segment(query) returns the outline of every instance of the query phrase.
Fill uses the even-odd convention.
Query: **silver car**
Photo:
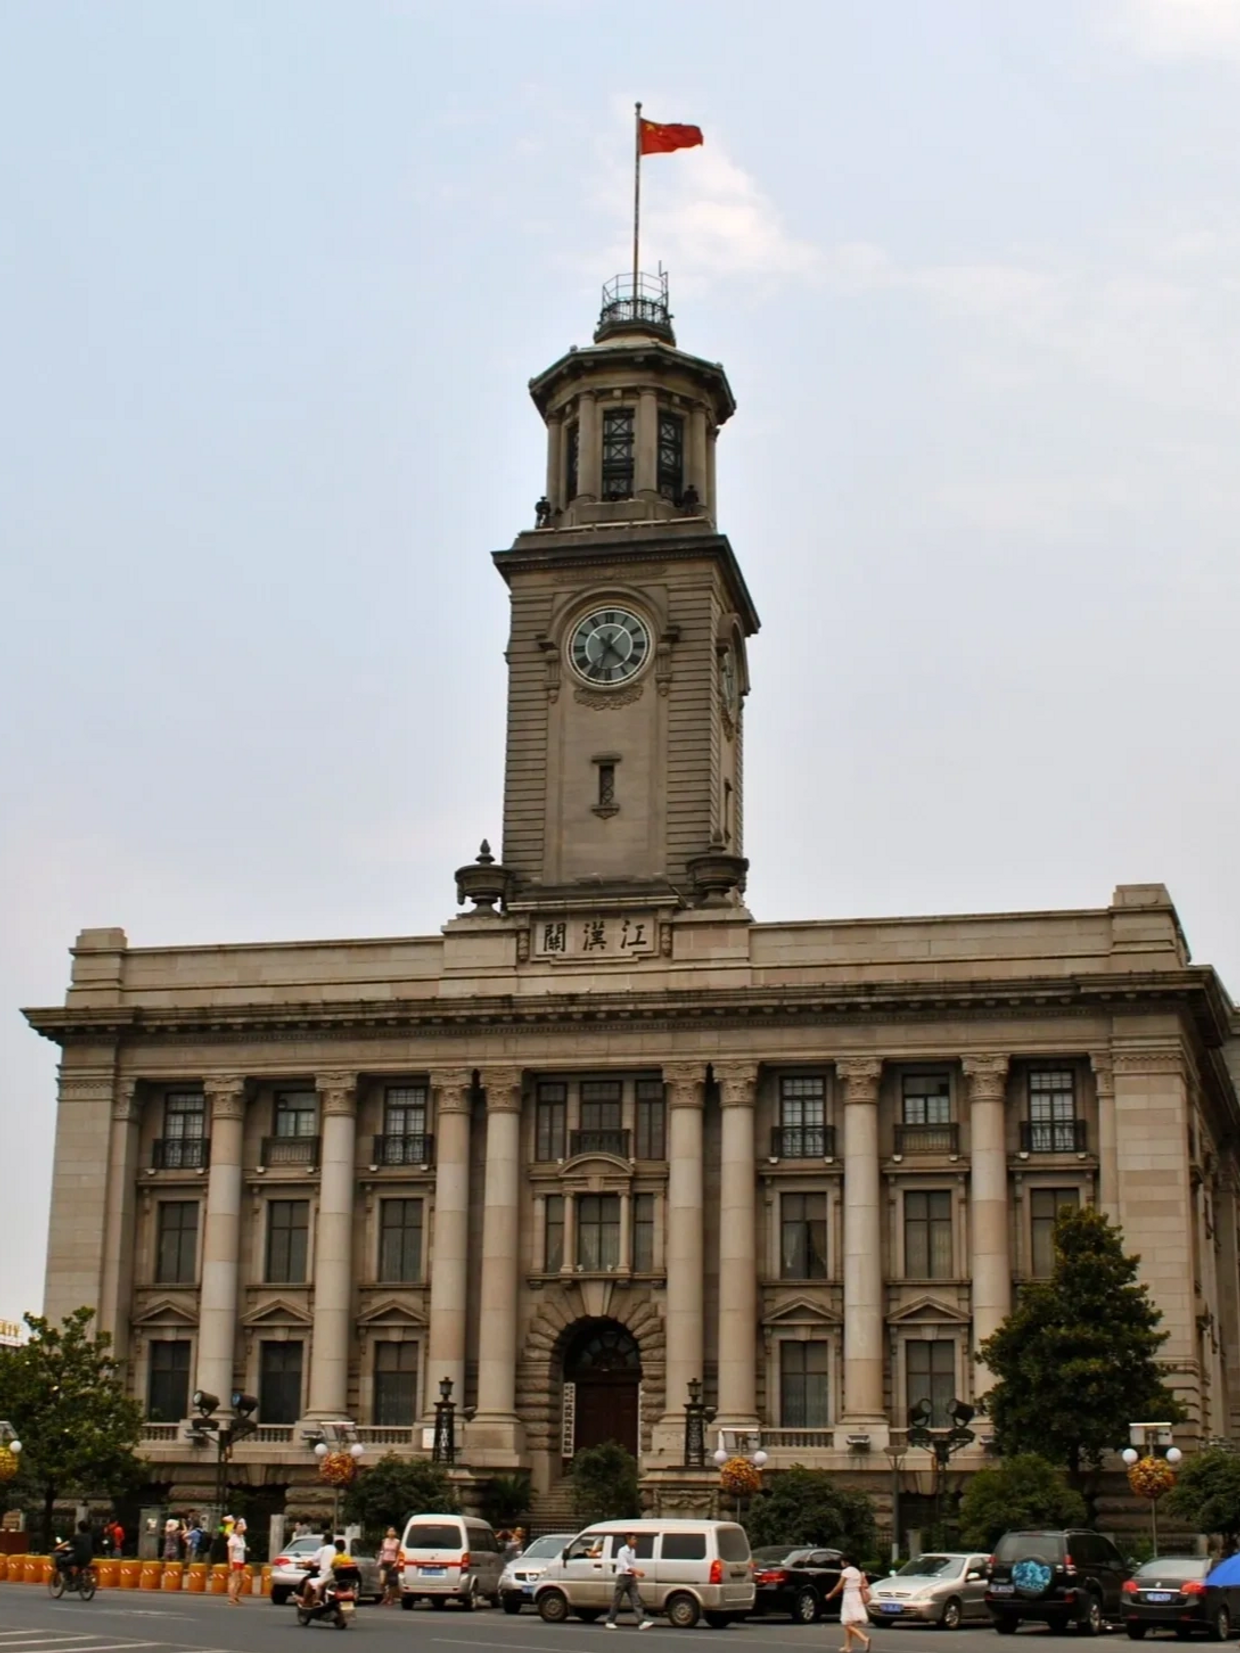
[[[577,1534],[569,1532],[542,1536],[535,1540],[522,1552],[508,1561],[500,1576],[500,1592],[503,1609],[510,1614],[519,1613],[526,1602],[533,1603],[535,1582],[542,1577],[551,1561],[558,1559]]]
[[[924,1554],[872,1585],[869,1613],[872,1623],[909,1621],[934,1623],[952,1630],[968,1619],[989,1621],[990,1615],[985,1602],[987,1556],[974,1553],[937,1552]]]
[[[283,1606],[300,1586],[308,1574],[311,1559],[323,1545],[331,1541],[330,1535],[318,1534],[291,1538],[281,1549],[272,1563],[270,1599],[273,1605]],[[383,1585],[377,1558],[351,1547],[349,1553],[360,1572],[359,1598],[382,1599]]]

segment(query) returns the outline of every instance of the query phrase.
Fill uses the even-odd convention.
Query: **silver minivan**
[[[629,1533],[635,1536],[638,1565],[644,1575],[638,1584],[646,1608],[663,1613],[674,1628],[692,1628],[702,1616],[711,1627],[720,1628],[747,1617],[754,1605],[755,1588],[749,1544],[743,1528],[733,1523],[686,1519],[638,1519],[625,1523],[607,1520],[581,1532],[547,1568],[535,1586],[534,1603],[545,1622],[562,1622],[572,1613],[585,1622],[594,1622],[610,1609],[616,1578],[615,1557]]]
[[[485,1522],[475,1518],[451,1514],[420,1514],[410,1517],[403,1536],[404,1565],[401,1577],[401,1606],[410,1610],[418,1599],[428,1599],[433,1607],[441,1607],[449,1600],[455,1600],[464,1610],[471,1610],[482,1601],[498,1606],[504,1557],[493,1529]]]

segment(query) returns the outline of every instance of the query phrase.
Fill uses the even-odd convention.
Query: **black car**
[[[1210,1586],[1208,1575],[1212,1564],[1208,1558],[1158,1557],[1142,1566],[1123,1586],[1124,1616],[1128,1637],[1141,1640],[1149,1630],[1160,1627],[1174,1631],[1182,1639],[1193,1633],[1204,1633],[1213,1641],[1226,1641],[1233,1625],[1240,1624],[1240,1585]]]
[[[824,1613],[824,1598],[836,1587],[842,1567],[842,1555],[838,1550],[805,1547],[765,1546],[752,1551],[756,1592],[752,1615],[785,1614],[802,1623],[812,1623]],[[825,1610],[833,1616],[838,1614],[840,1597],[836,1597]]]
[[[990,1560],[986,1602],[998,1633],[1013,1634],[1022,1621],[1040,1621],[1056,1631],[1075,1624],[1079,1633],[1096,1637],[1108,1622],[1120,1622],[1127,1599],[1123,1588],[1133,1569],[1109,1537],[1088,1529],[1010,1532],[1002,1536]]]

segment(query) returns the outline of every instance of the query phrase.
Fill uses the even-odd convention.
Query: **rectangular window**
[[[577,1264],[585,1271],[604,1271],[618,1268],[620,1260],[620,1200],[618,1195],[582,1195],[577,1198]]]
[[[598,788],[597,807],[602,808],[614,807],[616,802],[616,789],[615,785],[616,767],[614,763],[608,762],[597,764],[597,778]]]
[[[313,1090],[279,1093],[276,1098],[275,1119],[275,1136],[280,1137],[314,1137],[317,1133],[317,1093]]]
[[[570,505],[577,496],[579,487],[578,477],[579,471],[579,427],[577,422],[573,421],[566,427],[565,438],[565,503]]]
[[[1030,1273],[1034,1278],[1047,1278],[1054,1272],[1054,1229],[1060,1210],[1065,1207],[1078,1210],[1080,1203],[1079,1189],[1075,1187],[1035,1188],[1030,1190],[1030,1238],[1031,1250]]]
[[[301,1284],[306,1281],[309,1201],[301,1200],[271,1200],[268,1206],[268,1240],[266,1280],[271,1283]]]
[[[382,1199],[380,1213],[380,1238],[379,1279],[385,1283],[418,1283],[422,1278],[423,1201],[417,1198]]]
[[[583,1132],[600,1131],[618,1131],[621,1126],[621,1084],[617,1081],[583,1081],[580,1088],[581,1128]]]
[[[951,1122],[950,1079],[946,1076],[904,1075],[903,1080],[903,1123],[910,1126],[945,1125]]]
[[[410,1426],[415,1422],[418,1345],[413,1342],[379,1342],[375,1347],[373,1423],[380,1426]]]
[[[660,1555],[663,1561],[705,1561],[707,1554],[707,1536],[704,1530],[694,1532],[665,1532],[662,1536]]]
[[[633,1233],[632,1243],[633,1251],[632,1269],[637,1273],[647,1274],[654,1272],[655,1208],[655,1197],[651,1194],[638,1194],[633,1197],[632,1209]]]
[[[197,1201],[160,1202],[158,1209],[157,1254],[156,1282],[191,1284],[195,1281],[199,1206]]]
[[[148,1385],[147,1417],[150,1422],[178,1422],[188,1415],[191,1345],[189,1341],[155,1341],[149,1345],[150,1357]]]
[[[566,1085],[558,1082],[545,1082],[538,1085],[536,1103],[536,1160],[551,1161],[565,1158],[566,1152]]]
[[[823,1428],[830,1423],[828,1379],[828,1344],[824,1341],[782,1341],[780,1347],[781,1425],[787,1428]]]
[[[202,1093],[190,1092],[176,1092],[166,1095],[164,1113],[164,1136],[166,1140],[201,1140],[205,1133],[205,1097]]]
[[[684,420],[675,414],[661,412],[659,416],[658,433],[658,491],[664,497],[679,504],[683,490]]]
[[[427,1092],[424,1086],[387,1087],[385,1094],[384,1134],[389,1137],[425,1136],[427,1128]]]
[[[606,410],[603,417],[602,474],[602,495],[604,499],[626,499],[632,495],[634,482],[634,444],[635,416],[632,407]]]
[[[952,1197],[949,1191],[910,1192],[904,1195],[904,1213],[905,1277],[917,1279],[945,1279],[953,1276]]]
[[[666,1157],[665,1140],[665,1089],[662,1079],[638,1081],[636,1087],[636,1158],[640,1160],[662,1160]]]
[[[821,1157],[825,1152],[825,1080],[820,1076],[792,1077],[786,1076],[780,1079],[780,1107],[781,1153],[790,1158],[804,1158]]]
[[[552,1273],[561,1271],[564,1261],[564,1227],[565,1213],[563,1196],[553,1195],[547,1197],[545,1212],[545,1271]]]
[[[944,1427],[950,1423],[949,1411],[955,1397],[956,1383],[956,1344],[951,1341],[913,1341],[906,1345],[907,1402],[910,1409],[924,1399],[930,1401],[932,1409],[931,1427]]]
[[[263,1341],[260,1345],[259,1417],[266,1424],[296,1424],[301,1414],[303,1344],[299,1341]]]
[[[827,1200],[825,1193],[783,1194],[780,1202],[781,1224],[781,1276],[786,1279],[825,1279],[827,1274],[826,1253]]]
[[[1076,1112],[1074,1077],[1072,1070],[1036,1070],[1029,1073],[1029,1147],[1034,1152],[1073,1152],[1077,1149]]]

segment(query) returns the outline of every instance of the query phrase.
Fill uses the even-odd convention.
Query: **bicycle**
[[[84,1601],[88,1601],[94,1597],[98,1584],[96,1569],[93,1565],[82,1568],[75,1568],[67,1573],[56,1567],[48,1579],[47,1584],[49,1596],[57,1601],[68,1593],[76,1593]]]

